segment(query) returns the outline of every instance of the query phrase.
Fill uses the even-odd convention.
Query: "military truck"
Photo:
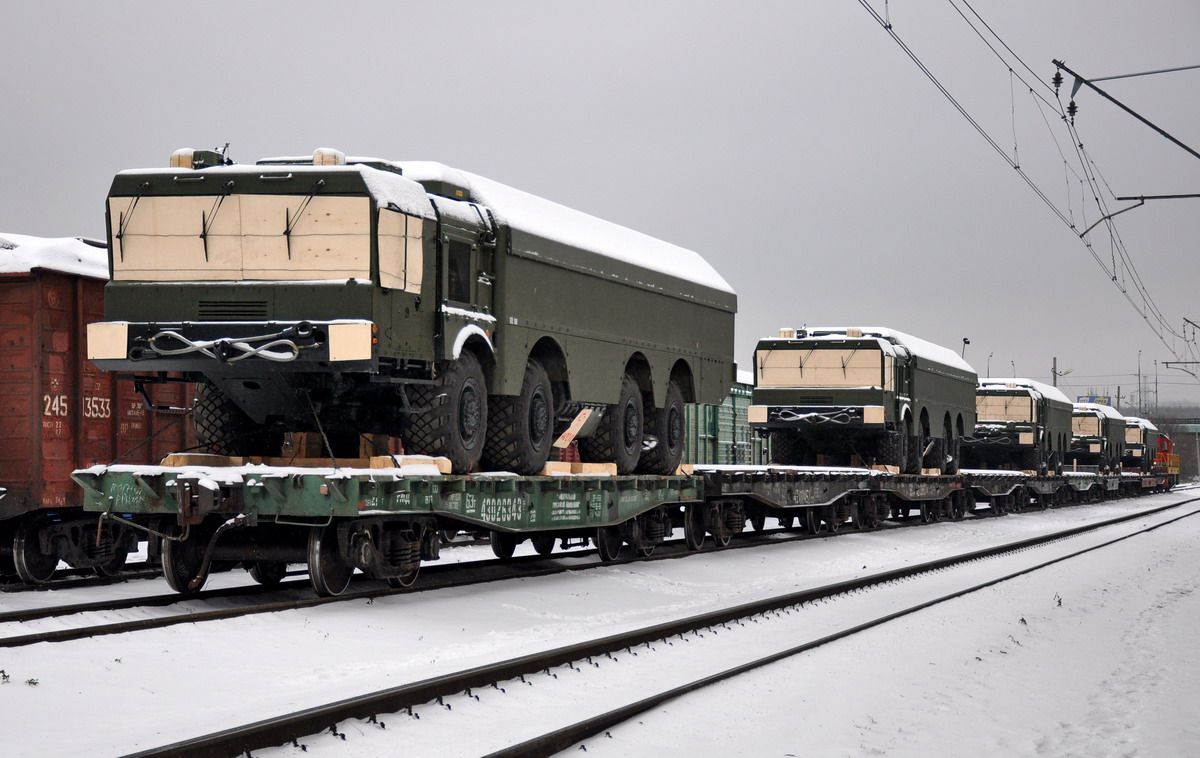
[[[733,379],[734,291],[699,254],[475,175],[436,163],[354,158],[324,147],[307,156],[265,159],[253,165],[232,165],[215,151],[176,150],[169,168],[119,172],[106,200],[112,282],[106,287],[105,320],[89,327],[89,357],[107,371],[175,372],[200,383],[193,412],[198,439],[214,452],[233,455],[277,455],[286,431],[318,433],[329,456],[355,455],[363,432],[400,437],[407,452],[447,456],[457,474],[484,468],[524,474],[540,472],[557,435],[575,420],[583,460],[615,462],[618,472],[674,472],[683,448],[684,402],[720,403]]]
[[[1125,416],[1124,449],[1121,461],[1123,469],[1145,474],[1151,473],[1159,447],[1158,440],[1161,435],[1157,427],[1148,419]]]
[[[966,467],[1011,469],[1037,472],[1042,475],[1060,472],[1072,439],[1072,401],[1056,388],[1027,378],[980,378],[976,394],[976,421],[973,434],[963,440],[963,462]]]
[[[1117,410],[1105,404],[1082,402],[1075,403],[1072,416],[1072,443],[1067,455],[1067,462],[1074,466],[1094,466],[1103,471],[1118,471],[1124,453],[1125,419]]]
[[[833,328],[780,329],[778,337],[759,340],[755,354],[756,384],[748,414],[750,424],[761,434],[769,435],[773,462],[788,465],[841,464],[884,465],[912,475],[929,468],[952,474],[959,469],[961,440],[975,427],[976,371],[955,352],[901,332],[879,327],[841,327]]]

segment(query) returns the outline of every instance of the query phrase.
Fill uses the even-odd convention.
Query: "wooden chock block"
[[[584,463],[576,462],[571,464],[571,473],[576,474],[603,476],[617,476],[617,468],[615,463]]]
[[[552,476],[558,474],[569,474],[573,473],[572,467],[575,465],[569,462],[555,461],[547,461],[539,475],[544,476]]]
[[[240,457],[198,453],[173,453],[163,458],[159,465],[166,467],[201,466],[221,467],[228,466],[240,466],[245,464],[246,458]]]
[[[877,464],[870,467],[871,470],[892,474],[900,474],[900,469],[898,466],[881,464]]]

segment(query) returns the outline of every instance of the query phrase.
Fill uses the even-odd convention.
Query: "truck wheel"
[[[260,428],[225,395],[211,384],[201,383],[197,386],[192,415],[197,442],[211,453],[228,456],[279,456],[282,450],[283,433]]]
[[[922,465],[922,452],[927,441],[920,435],[908,435],[907,440],[906,461],[905,465],[902,469],[902,473],[911,474],[920,474]]]
[[[643,433],[643,405],[641,393],[635,380],[626,373],[622,380],[620,398],[617,404],[607,407],[597,429],[591,437],[580,441],[580,455],[588,462],[616,462],[618,474],[629,474],[634,472],[641,454]]]
[[[683,453],[685,416],[682,394],[675,381],[671,381],[668,386],[663,407],[659,409],[647,407],[645,433],[654,437],[653,444],[642,451],[637,470],[642,473],[668,475],[673,474],[678,470]]]
[[[411,392],[414,405],[428,410],[411,414],[406,425],[406,442],[413,453],[447,457],[451,460],[453,472],[459,474],[469,473],[477,468],[483,452],[488,416],[486,385],[481,365],[472,353],[464,351],[459,359],[443,365],[438,384],[428,385],[415,385]]]
[[[1037,448],[1024,448],[1019,451],[1017,464],[1019,470],[1034,470],[1040,472],[1039,459],[1040,455]]]
[[[887,431],[879,440],[877,450],[877,462],[883,465],[893,466],[903,473],[907,464],[907,436],[902,432]]]
[[[814,465],[816,457],[811,449],[798,432],[788,430],[770,431],[771,463],[779,465],[788,465],[807,466]]]
[[[554,403],[550,380],[544,367],[537,361],[532,359],[527,362],[520,396],[489,396],[488,428],[483,451],[483,459],[487,470],[510,471],[520,475],[539,474],[548,458],[553,438]]]

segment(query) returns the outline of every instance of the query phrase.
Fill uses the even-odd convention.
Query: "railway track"
[[[505,713],[538,714],[559,708],[531,709],[512,699],[541,687],[541,702],[569,703],[577,710],[584,694],[601,702],[587,717],[516,737],[518,742],[497,746],[494,756],[548,755],[568,748],[665,701],[935,605],[1200,514],[1199,497],[1183,501],[985,549],[747,603],[485,665],[259,721],[138,753],[142,755],[229,755],[273,746],[332,747],[333,743],[315,741],[322,732],[343,739],[348,730],[384,730],[398,721],[409,730],[426,727],[439,733],[454,713],[472,712],[472,703],[503,704]],[[871,603],[868,615],[814,634],[810,617],[827,604],[873,596],[888,601]],[[650,696],[628,699],[600,683],[593,688],[580,681],[605,669],[643,693],[648,682],[667,684]],[[462,733],[487,734],[488,724],[454,724]],[[725,651],[741,651],[743,658],[725,667],[728,655],[709,654],[714,645]],[[406,730],[404,743],[418,752],[420,746]],[[763,644],[773,627],[778,646]],[[709,670],[696,670],[696,659],[706,660]],[[1117,528],[1117,535],[1100,532],[1107,527]]]
[[[0,593],[33,592],[105,586],[122,583],[130,580],[155,578],[161,575],[161,568],[144,563],[128,564],[116,575],[108,576],[96,576],[92,569],[77,569],[71,568],[58,570],[50,580],[39,584],[28,584],[21,581],[15,576],[0,582]]]
[[[336,603],[472,585],[518,578],[530,578],[560,573],[569,570],[587,570],[637,561],[674,559],[693,554],[682,538],[665,541],[650,558],[637,557],[628,549],[617,562],[601,563],[594,548],[576,549],[547,556],[534,555],[518,556],[508,560],[490,559],[423,567],[421,581],[412,588],[393,589],[378,581],[357,575],[350,590],[336,597],[313,597],[308,579],[287,580],[273,587],[253,585],[206,590],[187,597],[174,592],[139,597],[84,602],[0,612],[0,624],[28,622],[83,613],[99,613],[145,607],[188,606],[183,612],[159,617],[76,627],[0,637],[0,649],[46,642],[61,642],[168,627],[179,624],[223,620],[254,614],[296,610]],[[782,529],[766,529],[741,533],[724,550],[758,547],[767,542],[795,541],[829,536]],[[195,602],[244,599],[248,604],[197,611]],[[304,597],[279,599],[279,595],[290,591],[303,592]],[[882,529],[894,529],[915,526],[916,522],[885,525]],[[305,575],[302,570],[289,575]]]

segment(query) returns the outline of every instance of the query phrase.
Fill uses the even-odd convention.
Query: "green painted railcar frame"
[[[703,499],[703,479],[687,476],[545,477],[397,476],[384,469],[358,473],[241,473],[218,482],[197,471],[163,469],[158,471],[117,468],[78,472],[73,476],[85,491],[84,510],[139,517],[174,516],[181,526],[200,524],[208,515],[246,515],[262,523],[294,523],[318,525],[340,519],[397,516],[435,516],[462,524],[504,532],[562,531],[615,525],[663,505],[695,503]]]

